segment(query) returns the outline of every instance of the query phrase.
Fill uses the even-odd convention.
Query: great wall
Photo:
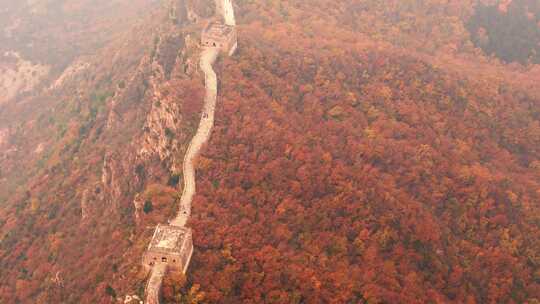
[[[160,291],[163,279],[168,269],[181,271],[185,274],[190,263],[193,252],[192,229],[186,226],[191,214],[191,206],[193,197],[196,192],[195,170],[194,163],[202,148],[209,139],[214,123],[215,110],[217,99],[217,76],[212,66],[221,52],[233,55],[237,47],[236,24],[233,6],[231,0],[216,0],[216,6],[217,18],[210,20],[204,28],[201,39],[202,52],[200,58],[200,67],[205,76],[205,86],[206,90],[203,109],[198,129],[190,143],[184,157],[183,168],[184,185],[177,216],[167,224],[159,224],[156,228],[152,239],[142,260],[143,267],[151,273],[145,289],[146,304],[158,304],[160,300]]]

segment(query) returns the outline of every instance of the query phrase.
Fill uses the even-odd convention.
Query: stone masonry
[[[148,269],[159,264],[163,264],[172,270],[177,270],[185,273],[189,264],[193,252],[192,233],[190,228],[174,226],[159,224],[156,228],[148,249],[143,258],[143,265]]]

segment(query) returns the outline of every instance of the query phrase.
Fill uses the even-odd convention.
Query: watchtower
[[[186,272],[193,252],[192,234],[192,230],[189,228],[159,224],[155,229],[154,234],[147,251],[143,257],[143,265],[148,269],[159,264],[163,265],[164,263],[169,269]]]
[[[216,48],[220,49],[224,52],[228,53],[229,56],[233,55],[237,47],[237,35],[236,28],[222,23],[218,21],[211,21],[204,29],[201,38],[201,44],[203,47]]]

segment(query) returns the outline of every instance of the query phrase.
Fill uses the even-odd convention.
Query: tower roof
[[[148,251],[172,254],[180,254],[183,249],[186,245],[186,240],[191,233],[191,229],[183,227],[165,225],[159,224],[156,228],[151,242],[148,248]]]
[[[213,21],[209,23],[208,24],[203,31],[203,35],[209,37],[215,38],[219,38],[228,36],[232,34],[234,30],[234,27],[232,26],[227,25],[217,21]]]

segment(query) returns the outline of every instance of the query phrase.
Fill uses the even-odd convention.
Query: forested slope
[[[450,303],[538,303],[540,293],[540,68],[532,62],[521,63],[495,57],[475,44],[477,31],[467,30],[480,2],[504,14],[504,1],[445,1],[441,0],[349,1],[315,0],[256,1],[240,0],[234,2],[239,26],[239,51],[234,57],[221,59],[215,67],[221,82],[214,132],[197,163],[197,190],[192,212],[195,252],[186,279],[171,273],[163,284],[166,303]],[[12,103],[0,109],[0,136],[8,139],[0,144],[0,198],[5,198],[0,213],[0,301],[27,303],[114,303],[128,294],[140,294],[145,280],[139,262],[155,224],[175,215],[182,177],[179,173],[185,148],[197,126],[203,95],[203,79],[196,69],[198,29],[193,25],[170,25],[166,12],[150,12],[127,32],[87,59],[91,66],[48,95],[28,99],[49,110],[33,113],[29,103]],[[204,17],[210,10],[205,5],[194,10]],[[18,165],[30,170],[19,176]],[[21,113],[17,122],[4,123]]]
[[[255,21],[241,30],[242,43],[239,56],[225,61],[223,69],[223,108],[212,140],[200,164],[200,192],[194,202],[195,255],[192,270],[193,281],[201,285],[210,302],[229,303],[449,303],[534,303],[540,296],[539,166],[540,154],[540,119],[538,91],[512,80],[513,73],[523,73],[486,59],[474,50],[453,55],[441,46],[433,54],[446,53],[449,63],[420,50],[404,47],[327,22],[334,16],[321,0],[326,21],[288,16],[287,21],[264,24]],[[282,11],[289,12],[301,2],[282,2]],[[408,39],[418,39],[417,33],[399,34]],[[476,67],[483,69],[476,73],[468,73]],[[411,45],[420,44],[421,40],[411,40]],[[267,7],[266,16],[275,12]],[[524,78],[533,81],[534,73]],[[307,9],[298,14],[309,16]],[[443,6],[439,14],[447,14]]]

